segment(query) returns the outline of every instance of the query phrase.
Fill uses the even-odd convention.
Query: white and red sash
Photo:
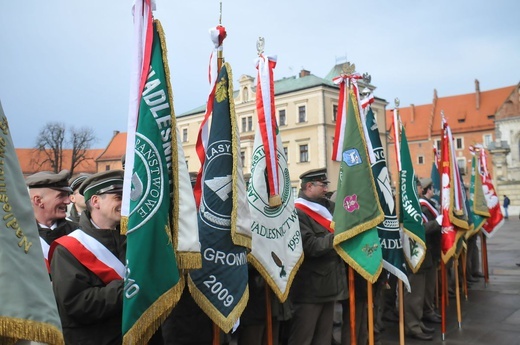
[[[329,231],[329,232],[334,233],[334,231],[331,226],[332,220],[332,215],[328,209],[321,205],[307,200],[302,198],[297,198],[295,201],[295,207],[302,211],[310,217]]]
[[[436,219],[439,215],[440,215],[436,208],[429,202],[425,199],[421,198],[419,200],[421,206],[425,206],[431,213]],[[426,223],[430,220],[423,214],[425,213],[422,213],[422,214],[422,216],[425,224]]]
[[[40,242],[43,253],[44,258],[47,270],[50,274],[50,266],[48,258],[49,254],[50,246],[42,237],[38,237],[40,238]]]
[[[61,245],[67,249],[79,262],[96,275],[106,284],[114,280],[123,279],[125,270],[125,266],[121,263],[117,257],[98,241],[79,229],[66,236],[61,237],[52,243],[49,253],[49,262],[51,262],[53,253],[57,245]]]

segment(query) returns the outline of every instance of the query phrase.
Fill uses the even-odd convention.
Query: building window
[[[188,130],[187,128],[183,128],[182,131],[182,142],[187,142],[188,140]]]
[[[252,116],[248,116],[250,117],[247,117],[247,131],[249,131],[249,132],[253,130],[253,125]]]
[[[252,120],[252,116],[247,116],[249,117],[242,117],[241,121],[242,131],[243,132],[249,132],[253,130],[252,125],[253,121]]]
[[[284,156],[285,154],[286,161],[288,161],[288,148],[289,147],[285,146],[283,148]]]
[[[292,192],[294,200],[295,199],[298,197],[298,191],[297,187],[292,187]]]
[[[442,140],[439,139],[435,140],[435,146],[438,152],[440,153],[441,151],[441,141]]]
[[[338,105],[334,104],[333,107],[332,121],[335,122],[336,122],[337,119]]]
[[[187,170],[189,170],[189,163],[187,159],[185,162]]]
[[[241,131],[243,132],[246,132],[247,126],[247,120],[244,116],[242,119],[241,117],[241,129],[242,127]]]
[[[308,154],[308,145],[306,144],[304,145],[299,145],[300,158],[300,162],[307,162],[309,161]]]
[[[421,155],[417,157],[417,161],[419,165],[425,164],[424,163],[424,156]]]
[[[110,169],[110,165],[106,165],[105,168],[106,171],[109,171]]]
[[[484,147],[487,148],[490,144],[492,141],[492,135],[490,134],[485,134],[483,137]]]
[[[455,146],[456,146],[455,148],[459,150],[464,148],[463,145],[463,138],[460,137],[455,139]]]
[[[298,109],[298,122],[301,123],[305,122],[307,121],[306,116],[306,110],[305,106],[299,106]]]
[[[279,126],[285,126],[287,124],[286,119],[286,110],[284,109],[282,109],[278,111],[279,117]]]
[[[457,163],[459,170],[462,175],[465,175],[466,173],[466,159],[464,158],[457,158]]]
[[[240,154],[241,160],[243,164],[244,167],[245,165],[245,151],[241,151]]]

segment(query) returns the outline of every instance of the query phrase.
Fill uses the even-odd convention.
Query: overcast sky
[[[391,109],[395,97],[399,97],[403,106],[431,103],[434,88],[440,97],[474,92],[474,80],[478,79],[482,91],[520,83],[520,0],[473,1],[465,0],[392,0],[358,1],[344,0],[300,1],[274,0],[224,0],[222,22],[228,33],[224,46],[224,56],[232,67],[235,86],[242,74],[255,75],[256,39],[261,36],[265,37],[267,54],[278,55],[275,79],[296,75],[303,68],[323,78],[335,64],[337,59],[345,56],[356,65],[358,72],[369,72],[376,87],[375,95],[388,101]],[[0,100],[10,124],[14,144],[18,147],[33,147],[39,130],[49,121],[62,122],[69,126],[93,128],[98,138],[93,147],[102,148],[108,144],[114,130],[126,131],[128,104],[132,32],[131,0],[100,0],[78,1],[52,0],[0,0]],[[174,96],[174,110],[179,114],[205,104],[208,90],[207,72],[209,55],[212,48],[207,29],[218,24],[219,0],[188,1],[156,0],[157,10],[153,15],[161,21],[165,30]]]

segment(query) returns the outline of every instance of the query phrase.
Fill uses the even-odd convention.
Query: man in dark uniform
[[[97,345],[122,344],[122,305],[123,281],[125,270],[126,236],[120,234],[120,229],[123,177],[123,170],[112,170],[95,174],[89,177],[81,184],[79,191],[85,198],[87,208],[80,217],[80,229],[55,241],[50,249],[49,258],[54,291],[62,324],[66,344],[88,344]]]
[[[70,233],[78,228],[78,224],[67,220],[67,208],[71,201],[70,198],[71,189],[68,184],[69,170],[63,170],[58,174],[48,171],[43,171],[29,176],[26,180],[32,205],[37,223],[40,237],[49,245],[55,240]]]
[[[440,213],[440,207],[436,201],[432,198],[434,194],[431,178],[424,178],[419,180],[423,189],[423,193],[419,200],[422,212],[425,219],[425,230],[427,251],[426,255],[430,256],[432,263],[431,267],[426,269],[425,276],[426,281],[424,305],[423,320],[428,322],[441,323],[441,317],[437,312],[435,306],[435,289],[437,273],[437,269],[439,265],[441,257],[441,246],[442,216]]]
[[[415,273],[409,272],[408,277],[411,289],[410,292],[405,289],[404,294],[405,331],[409,337],[421,340],[432,340],[435,329],[427,326],[423,322],[425,298],[429,284],[435,284],[435,280],[431,281],[428,274],[434,267],[430,245],[432,237],[437,231],[440,237],[440,226],[441,222],[437,222],[435,216],[432,221],[423,214],[427,249],[426,250],[423,262],[419,270]],[[423,196],[423,186],[420,180],[417,180],[417,196]],[[426,179],[422,182],[426,184]],[[431,185],[431,178],[429,180]]]
[[[85,200],[83,196],[79,192],[79,187],[86,179],[91,174],[79,174],[79,175],[69,180],[69,184],[72,191],[70,198],[72,205],[69,214],[69,219],[74,222],[79,223],[80,215],[86,208]]]
[[[289,345],[322,344],[330,344],[332,339],[333,316],[335,301],[348,298],[345,264],[333,248],[333,231],[330,226],[335,204],[325,197],[328,190],[328,182],[326,168],[308,171],[300,176],[301,182],[301,190],[298,197],[295,201],[303,243],[304,259],[294,279],[291,289],[290,296],[294,306],[294,312],[289,337]]]

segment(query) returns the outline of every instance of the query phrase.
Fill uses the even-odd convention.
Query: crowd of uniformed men
[[[122,340],[121,330],[123,281],[126,246],[126,239],[120,232],[123,170],[111,170],[90,175],[82,174],[71,178],[65,169],[59,173],[41,172],[27,177],[26,181],[45,254],[48,259],[50,275],[67,344],[120,344]],[[273,293],[272,321],[274,338],[273,344],[303,345],[308,344],[350,344],[349,310],[346,265],[333,248],[333,233],[304,211],[297,209],[303,242],[304,260],[295,277],[287,303],[278,303]],[[441,219],[438,206],[432,199],[432,179],[421,179],[417,184],[425,225],[427,249],[426,258],[419,272],[408,275],[412,291],[405,293],[404,305],[406,335],[423,340],[431,340],[434,330],[430,325],[441,321],[434,304],[435,285],[440,249]],[[194,302],[186,288],[174,310],[151,340],[149,344],[212,344],[213,334],[211,321]],[[250,299],[240,321],[240,326],[233,337],[239,345],[264,344],[266,323],[265,310],[265,281],[251,265],[249,272]],[[324,216],[331,216],[334,210],[334,202],[330,198],[326,169],[313,169],[301,175],[301,189],[297,201],[313,203]],[[374,299],[376,343],[381,343],[379,335],[385,328],[381,320],[397,321],[395,285],[396,278],[383,272],[375,286]],[[356,274],[356,335],[358,344],[367,344],[366,304],[366,282]],[[468,259],[471,270],[467,279],[473,282],[478,274],[478,259]],[[341,327],[341,340],[332,336],[334,326]],[[343,309],[342,318],[335,317],[335,311],[340,304]],[[221,335],[221,344],[230,341],[230,335]],[[474,242],[469,250],[476,251]]]

